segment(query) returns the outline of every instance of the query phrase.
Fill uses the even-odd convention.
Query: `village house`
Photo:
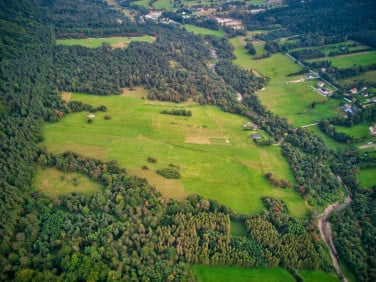
[[[325,85],[325,83],[321,81],[318,81],[317,86],[321,88]]]
[[[358,89],[355,87],[351,89],[350,88],[350,93],[353,94],[353,95],[358,93]]]

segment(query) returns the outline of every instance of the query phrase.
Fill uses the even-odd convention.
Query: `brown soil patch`
[[[129,43],[123,42],[118,42],[120,43],[113,44],[111,45],[112,49],[118,49],[116,48],[123,49],[125,48],[128,47]]]
[[[72,94],[72,92],[62,92],[61,97],[62,100],[66,102],[69,102],[71,98]]]

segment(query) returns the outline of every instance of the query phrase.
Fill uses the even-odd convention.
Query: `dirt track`
[[[350,194],[345,200],[343,204],[340,204],[337,202],[328,206],[323,213],[319,215],[318,220],[318,227],[320,231],[321,236],[327,245],[329,249],[333,264],[339,276],[344,282],[348,282],[348,279],[344,276],[339,264],[337,252],[334,245],[333,241],[331,225],[328,219],[332,212],[342,210],[348,206],[352,201]],[[341,183],[342,183],[341,178],[337,177]],[[343,187],[347,190],[346,186]]]

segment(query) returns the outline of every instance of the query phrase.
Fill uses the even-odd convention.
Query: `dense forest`
[[[375,280],[374,239],[374,194],[357,189],[356,173],[361,160],[355,153],[347,152],[338,155],[330,151],[321,139],[302,129],[296,129],[264,108],[254,93],[269,81],[231,64],[232,49],[226,40],[194,35],[172,25],[143,24],[129,21],[122,13],[109,8],[103,1],[43,0],[0,1],[1,28],[0,61],[0,147],[0,211],[2,215],[0,223],[0,280],[33,281],[99,281],[116,280],[139,281],[194,281],[196,277],[188,265],[195,263],[255,267],[284,266],[292,272],[298,268],[331,270],[329,258],[315,226],[314,213],[301,220],[291,218],[284,203],[272,198],[264,198],[265,211],[256,215],[239,215],[217,202],[194,195],[183,202],[177,202],[163,197],[143,179],[132,176],[114,162],[106,162],[81,156],[73,152],[56,155],[51,154],[39,144],[43,141],[42,128],[44,122],[58,122],[65,114],[82,110],[105,110],[105,106],[93,109],[88,105],[75,102],[67,103],[60,100],[60,91],[76,91],[102,95],[120,94],[121,88],[142,85],[148,90],[149,98],[178,102],[191,98],[202,104],[218,105],[224,110],[248,117],[269,134],[272,140],[282,142],[282,152],[290,164],[296,179],[296,190],[314,207],[321,210],[329,203],[342,199],[343,190],[336,176],[340,176],[353,193],[355,205],[335,219],[340,223],[336,230],[338,245],[345,243],[339,251],[340,256],[348,257],[345,261],[362,280]],[[102,189],[89,196],[73,193],[53,200],[42,194],[32,185],[37,165],[86,175],[101,185]],[[106,45],[93,49],[77,46],[55,46],[55,38],[119,35],[129,36],[149,33],[158,39],[153,43],[132,42],[127,49],[113,49]],[[247,231],[247,237],[230,236],[230,220],[242,221]],[[351,223],[355,218],[363,220],[355,227],[363,235],[360,240],[352,240]],[[210,65],[213,49],[219,60],[214,66]],[[241,104],[237,100],[238,93],[244,98]]]

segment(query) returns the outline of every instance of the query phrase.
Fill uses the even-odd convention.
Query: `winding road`
[[[318,227],[320,231],[321,236],[325,242],[329,249],[331,258],[334,266],[339,276],[344,282],[348,282],[348,279],[344,275],[339,264],[337,252],[334,245],[333,240],[331,225],[328,219],[332,212],[339,211],[344,209],[352,202],[351,195],[346,186],[342,182],[341,178],[338,175],[337,178],[344,188],[349,194],[345,199],[343,204],[340,204],[337,202],[330,205],[318,216]]]

